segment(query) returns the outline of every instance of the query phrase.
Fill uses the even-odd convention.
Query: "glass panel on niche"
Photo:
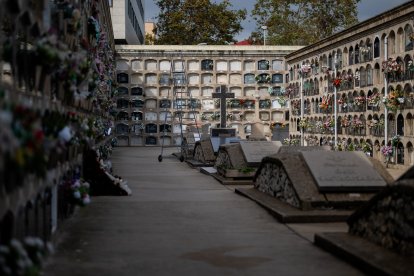
[[[174,103],[174,108],[181,109],[185,108],[187,103],[187,100],[185,99],[176,99]]]
[[[159,103],[159,107],[162,108],[171,108],[171,100],[165,99],[161,99]]]
[[[145,132],[148,133],[157,133],[157,125],[155,124],[150,123],[152,124],[147,124],[145,127]]]
[[[267,112],[261,112],[259,113],[260,119],[260,120],[265,121],[271,120],[270,119],[270,114]]]
[[[201,70],[213,70],[214,68],[213,64],[213,60],[207,59],[203,60],[202,59],[201,66]]]
[[[118,74],[117,75],[117,82],[120,83],[127,83],[129,82],[129,78],[128,74],[124,73],[120,73]]]
[[[159,84],[162,85],[170,85],[170,75],[168,74],[161,74],[159,77]]]
[[[269,61],[267,60],[262,60],[258,61],[258,70],[269,70]]]
[[[143,119],[143,115],[142,112],[132,112],[131,116],[131,120],[134,121],[139,121]]]
[[[116,129],[116,133],[119,134],[127,134],[129,131],[129,126],[126,124],[117,124]]]
[[[142,124],[135,124],[131,126],[131,133],[136,134],[142,134],[144,127],[145,126],[141,123]]]
[[[125,99],[118,99],[117,102],[117,108],[128,108],[129,106],[129,101]]]
[[[120,96],[127,96],[128,94],[128,88],[124,87],[118,87],[117,90],[117,95]]]
[[[172,131],[172,126],[169,124],[161,124],[160,127],[160,132],[163,133],[163,132],[167,132],[171,133]]]
[[[152,136],[148,136],[150,137],[146,137],[145,140],[146,145],[157,145],[157,138]]]
[[[281,74],[273,74],[272,77],[272,83],[283,83],[283,75]]]
[[[202,77],[202,84],[211,84],[212,82],[212,78],[213,78],[212,74],[203,74]]]
[[[217,83],[220,84],[227,84],[227,75],[225,74],[217,74]]]
[[[145,91],[145,95],[148,97],[156,97],[157,93],[157,88],[155,87],[147,87]]]
[[[189,78],[189,84],[199,84],[199,75],[195,74],[190,74],[188,78]]]
[[[143,94],[143,89],[140,87],[135,87],[131,88],[131,95],[134,96],[142,96]]]
[[[245,74],[244,77],[244,83],[247,84],[254,84],[255,82],[255,78],[254,74]]]
[[[186,80],[185,75],[184,73],[174,73],[173,76],[173,81],[175,85],[184,85],[186,84]]]
[[[116,117],[117,120],[129,120],[129,114],[126,112],[119,112]]]
[[[231,93],[234,93],[236,98],[238,97],[242,97],[242,89],[239,87],[231,87],[230,90]]]
[[[144,101],[137,99],[133,99],[135,100],[131,100],[131,107],[136,108],[142,108],[144,105]]]

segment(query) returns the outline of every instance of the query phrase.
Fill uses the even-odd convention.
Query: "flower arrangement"
[[[291,138],[293,139],[287,138],[286,137],[283,141],[283,144],[286,145],[290,145],[295,146],[299,144],[299,139]]]
[[[288,99],[282,96],[281,97],[277,97],[276,99],[281,106],[284,107],[286,104],[287,100]]]
[[[413,32],[409,34],[409,39],[412,43],[414,40],[414,33]]]
[[[361,46],[359,50],[362,55],[363,55],[367,54],[371,52],[371,48],[367,46],[363,46],[362,48]]]
[[[400,108],[402,104],[403,104],[405,99],[402,91],[398,89],[391,91],[388,95],[388,96],[383,98],[383,102],[386,107],[391,110],[395,112],[398,108]]]
[[[264,99],[266,100],[260,100],[259,103],[259,108],[270,108],[271,104],[271,101],[268,99]]]
[[[330,108],[332,103],[332,100],[330,95],[326,96],[323,96],[322,99],[321,103],[320,101],[319,107],[324,110],[326,110]]]
[[[356,129],[361,128],[365,127],[364,126],[364,122],[363,122],[358,118],[356,118],[351,121],[351,126]]]
[[[334,127],[335,123],[334,119],[332,118],[327,118],[323,124],[324,129],[329,130],[333,127]]]
[[[71,183],[70,190],[72,194],[72,199],[74,203],[81,206],[85,206],[89,204],[90,203],[89,188],[90,187],[89,183],[84,181],[80,179],[76,179],[72,185]]]
[[[27,237],[21,242],[13,238],[8,245],[0,245],[0,275],[41,275],[41,267],[46,257],[53,252],[53,247],[50,242],[46,243],[41,239],[33,237]]]
[[[401,139],[399,135],[396,135],[391,138],[391,142],[392,146],[396,147],[400,141]]]
[[[354,100],[354,104],[357,106],[362,106],[364,105],[366,100],[365,97],[361,96],[357,96],[359,97],[355,97]]]
[[[270,83],[271,79],[270,75],[266,74],[262,74],[255,76],[255,81],[258,83]]]
[[[352,82],[353,80],[353,75],[351,74],[345,74],[340,78],[342,78],[342,82]]]
[[[412,60],[409,60],[408,63],[407,69],[410,71],[414,71],[414,64]]]
[[[342,82],[342,78],[335,78],[332,82],[335,87],[338,88],[339,88]]]
[[[368,143],[364,141],[361,144],[361,149],[364,153],[368,153],[372,152],[372,148],[371,144]]]
[[[309,123],[307,119],[304,119],[299,122],[299,127],[302,129],[306,129],[309,125]]]
[[[383,146],[381,149],[381,153],[385,156],[383,157],[391,157],[393,154],[393,150],[392,146],[388,145],[387,146]]]
[[[367,102],[369,106],[378,106],[379,103],[381,99],[379,93],[375,93],[367,97]]]
[[[349,127],[351,124],[351,122],[348,117],[343,117],[341,120],[341,125],[344,127]]]
[[[383,70],[384,74],[395,73],[400,73],[402,70],[402,64],[397,62],[396,59],[390,58],[388,60],[383,62],[382,65],[382,72]]]

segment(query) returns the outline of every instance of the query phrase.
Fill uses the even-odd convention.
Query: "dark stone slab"
[[[203,157],[204,155],[204,160],[207,162],[214,161],[216,157],[214,153],[214,150],[212,144],[210,140],[205,140],[199,142],[201,146]]]
[[[386,185],[386,181],[381,176],[374,168],[366,155],[361,152],[329,151],[322,152],[312,151],[307,152],[302,152],[303,157],[321,192],[371,192],[378,191]]]
[[[304,223],[327,222],[340,222],[344,221],[348,218],[352,211],[342,210],[300,210],[291,206],[288,204],[274,198],[253,188],[248,189],[244,188],[237,188],[235,192],[248,198],[254,201],[261,206],[267,210],[279,221],[283,223]]]
[[[240,141],[240,144],[244,158],[248,166],[258,166],[264,157],[278,153],[282,145],[280,141]]]
[[[232,128],[211,128],[211,137],[235,137],[236,135],[236,129]]]
[[[320,247],[357,267],[363,271],[368,275],[414,275],[414,258],[399,255],[364,239],[347,233],[320,233],[315,235],[315,244]]]

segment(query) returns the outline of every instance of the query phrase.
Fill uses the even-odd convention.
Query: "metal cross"
[[[216,93],[212,93],[212,97],[215,98],[219,98],[220,100],[220,119],[221,123],[220,124],[220,128],[226,128],[226,114],[227,116],[226,109],[226,99],[229,98],[234,98],[236,94],[232,93],[226,93],[227,89],[228,88],[224,85],[222,85],[216,88]]]

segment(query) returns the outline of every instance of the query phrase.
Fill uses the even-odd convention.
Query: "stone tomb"
[[[320,147],[315,147],[313,151],[284,151],[283,146],[278,154],[265,157],[262,161],[254,179],[254,189],[236,189],[237,192],[252,199],[268,209],[282,222],[324,222],[343,221],[347,219],[353,210],[365,203],[382,187],[395,181],[379,161],[362,155],[358,153],[325,151]],[[352,166],[348,166],[352,162],[364,167],[367,172],[359,179],[350,179],[359,172]],[[322,170],[314,169],[314,163],[318,163]],[[358,180],[358,185],[347,182],[348,180]],[[336,170],[338,177],[332,177]],[[370,182],[378,180],[374,185]],[[329,179],[323,176],[330,176]],[[365,179],[370,181],[362,181]]]
[[[341,257],[345,256],[366,273],[370,275],[413,275],[414,269],[414,206],[414,167],[412,167],[392,185],[388,185],[373,197],[364,205],[353,213],[347,220],[349,227],[348,233],[319,233],[315,235],[315,244]]]
[[[328,208],[339,209],[354,209],[370,199],[376,191],[393,182],[393,179],[380,162],[357,152],[339,152],[318,150],[320,151],[292,152],[281,152],[276,155],[269,156],[264,158],[255,177],[255,188],[292,206],[301,210],[324,209]]]
[[[193,160],[189,161],[191,166],[209,166],[214,164],[220,145],[225,144],[236,143],[240,141],[240,139],[235,137],[210,137],[209,139],[198,141],[195,144],[194,151]]]
[[[261,161],[266,156],[277,153],[282,145],[280,142],[260,141],[240,141],[239,143],[229,144],[225,144],[220,146],[215,165],[217,169],[218,173],[221,178],[246,179],[252,180]]]

